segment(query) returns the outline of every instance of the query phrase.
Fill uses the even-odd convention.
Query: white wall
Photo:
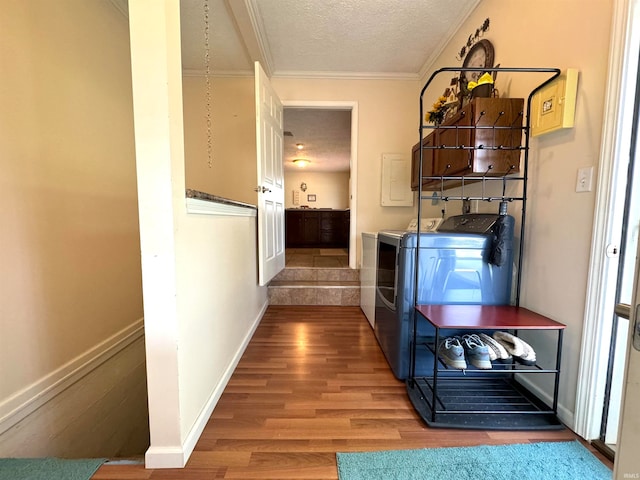
[[[20,444],[20,456],[43,455],[64,451],[65,455],[74,456],[61,430],[71,431],[61,399],[54,399],[52,404],[41,406],[89,373],[111,352],[111,338],[142,322],[142,303],[129,46],[127,20],[109,1],[75,2],[31,1],[3,1],[0,22],[0,215],[4,223],[0,233],[0,263],[3,273],[0,280],[0,434],[10,429],[0,440],[0,457]],[[139,386],[143,352],[139,347],[136,358],[124,366],[116,388],[141,392],[130,405],[132,416],[144,419],[146,415],[146,392]],[[112,431],[78,431],[74,441],[98,447],[91,454],[108,456],[116,453],[107,437],[126,433],[132,423],[107,425]],[[102,397],[100,408],[86,408],[85,422],[96,424],[119,408],[120,398]],[[92,384],[82,383],[87,398],[100,397],[100,382],[94,371]],[[47,412],[47,425],[26,416],[38,407]],[[32,441],[23,442],[15,435],[17,430]]]
[[[349,172],[309,172],[302,169],[294,171],[285,171],[285,208],[298,208],[304,204],[312,208],[349,209]],[[300,198],[299,205],[294,205],[293,200],[293,191],[299,192]],[[316,202],[309,202],[307,195],[316,195]],[[303,182],[307,184],[307,190],[304,192],[300,190],[300,186]]]
[[[257,264],[256,255],[249,252],[256,252],[257,222],[256,216],[238,217],[199,215],[181,213],[178,223],[181,233],[176,238],[177,288],[179,323],[179,352],[182,430],[186,437],[194,427],[204,427],[215,405],[261,318],[267,306],[266,287],[257,286]]]
[[[131,36],[142,259],[151,444],[145,458],[148,468],[182,467],[186,462],[235,366],[267,306],[266,288],[257,287],[256,242],[257,236],[255,210],[241,208],[245,216],[223,217],[187,213],[185,198],[185,173],[182,80],[180,55],[179,0],[138,0],[129,4]],[[159,103],[158,98],[169,99]]]
[[[492,25],[484,37],[494,44],[497,63],[504,67],[537,67],[578,68],[580,72],[575,122],[575,127],[532,139],[530,154],[529,191],[521,305],[548,316],[567,325],[564,344],[559,405],[562,419],[571,426],[573,419],[591,240],[595,192],[575,193],[577,168],[594,165],[597,176],[603,119],[603,104],[607,77],[612,3],[599,0],[545,0],[530,2],[483,0],[438,59],[434,68],[460,65],[454,57],[470,34],[489,16]],[[525,97],[541,77],[533,75],[500,73],[496,86],[503,96]],[[536,345],[540,358],[552,356],[552,337]],[[431,104],[444,88],[441,84],[428,92],[432,99],[425,97],[426,106]],[[440,206],[433,208],[425,201],[426,212],[439,213]],[[540,384],[548,394],[551,389],[550,382]]]

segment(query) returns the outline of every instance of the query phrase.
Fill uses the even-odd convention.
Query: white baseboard
[[[155,447],[151,446],[145,454],[145,468],[150,469],[183,468],[186,464],[191,453],[192,452],[187,452],[184,446],[164,447]]]
[[[553,404],[553,396],[543,390],[537,385],[533,383],[523,375],[518,376],[518,382],[524,386],[536,396],[550,406]],[[565,406],[559,403],[558,402],[557,415],[560,421],[574,432],[575,424],[574,426],[575,420],[574,412],[570,410]]]
[[[221,379],[215,387],[213,391],[191,429],[188,433],[182,446],[168,447],[157,447],[151,446],[147,451],[145,455],[145,468],[181,468],[185,466],[194,449],[196,444],[209,420],[214,409],[240,360],[246,349],[268,306],[268,301],[266,301],[258,313],[236,353],[227,367]]]
[[[143,319],[141,318],[105,340],[28,386],[7,398],[0,401],[0,435],[8,430],[26,417],[115,355],[144,334]]]

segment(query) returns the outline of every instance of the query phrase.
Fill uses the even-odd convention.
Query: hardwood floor
[[[429,429],[416,414],[407,397],[404,384],[394,378],[377,343],[371,328],[359,307],[318,307],[270,306],[223,394],[186,467],[179,470],[146,470],[140,465],[103,465],[92,478],[96,480],[183,479],[337,479],[335,452],[342,452],[571,440],[577,438],[570,430],[525,432]],[[596,453],[610,468],[611,463]]]

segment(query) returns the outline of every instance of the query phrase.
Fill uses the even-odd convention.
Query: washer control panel
[[[438,228],[438,232],[472,233],[481,234],[486,234],[491,233],[494,226],[499,216],[495,214],[468,214],[466,215],[462,215],[452,216],[445,220]]]

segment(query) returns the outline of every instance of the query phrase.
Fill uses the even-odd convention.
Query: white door
[[[622,411],[615,464],[614,475],[615,479],[631,478],[640,479],[640,462],[638,458],[638,446],[640,442],[640,405],[638,400],[640,396],[640,257],[640,249],[639,247],[636,262],[634,289],[634,293],[631,305],[630,314],[631,326],[629,330],[629,337],[627,352],[627,367],[624,384]]]
[[[284,268],[285,262],[284,239],[284,179],[282,158],[283,146],[283,106],[271,86],[268,78],[259,63],[255,61],[256,138],[257,148],[258,233],[258,256],[259,284],[264,286],[280,271]]]

